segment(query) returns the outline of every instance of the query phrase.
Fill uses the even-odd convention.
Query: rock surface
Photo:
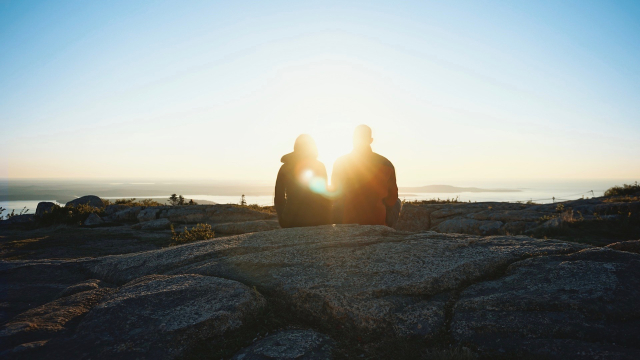
[[[537,255],[572,252],[583,249],[581,245],[519,237],[483,238],[432,233],[412,234],[399,233],[383,226],[330,225],[321,227],[285,229],[217,239],[151,252],[103,258],[89,264],[89,269],[96,277],[118,282],[125,282],[152,273],[199,274],[227,278],[254,285],[279,299],[303,317],[322,322],[338,322],[364,332],[379,331],[390,331],[398,335],[432,336],[445,322],[444,308],[449,292],[468,282],[477,281],[520,259]]]
[[[275,218],[275,215],[253,210],[247,207],[243,207],[234,205],[221,205],[199,205],[191,206],[169,207],[160,211],[159,218],[168,218],[171,222],[182,223],[224,223],[239,222],[271,219]]]
[[[102,200],[98,197],[94,195],[86,195],[68,202],[67,202],[65,206],[72,206],[74,207],[82,204],[83,205],[88,205],[94,207],[100,208],[104,208],[105,206]]]
[[[626,241],[614,243],[606,246],[606,247],[610,248],[621,251],[631,252],[635,253],[640,254],[640,240],[629,240],[631,241]]]
[[[134,229],[147,230],[160,230],[169,229],[171,225],[171,223],[168,219],[164,218],[160,219],[148,221],[147,221],[132,225],[131,227]]]
[[[59,344],[62,351],[75,357],[135,359],[173,359],[180,356],[197,342],[241,327],[246,320],[254,316],[265,303],[264,298],[256,292],[244,285],[230,280],[197,275],[181,275],[175,276],[153,275],[138,279],[121,287],[114,293],[104,299],[83,318],[72,338]]]
[[[0,329],[0,352],[23,344],[35,341],[49,340],[51,337],[67,330],[66,324],[85,314],[92,308],[106,295],[112,291],[112,289],[96,289],[94,290],[86,291],[67,296],[27,311],[14,318]]]
[[[255,232],[274,230],[280,228],[279,224],[277,220],[258,220],[254,221],[238,222],[230,223],[216,224],[212,226],[212,230],[216,233],[227,234],[241,234]]]
[[[258,341],[237,353],[231,360],[266,360],[271,359],[294,360],[328,360],[332,359],[332,352],[335,346],[335,342],[328,336],[311,330],[285,330],[272,335]]]
[[[450,338],[445,346],[465,346],[487,357],[510,354],[552,358],[599,358],[626,359],[638,356],[640,332],[640,254],[525,236],[480,236],[431,232],[408,233],[381,226],[331,225],[317,227],[281,229],[217,238],[145,252],[63,261],[0,261],[0,284],[9,291],[1,292],[5,323],[12,323],[28,311],[95,291],[111,291],[83,316],[65,323],[60,331],[12,342],[11,352],[47,354],[56,358],[178,358],[204,343],[233,348],[225,356],[251,356],[313,346],[305,335],[294,339],[278,333],[258,341],[238,353],[248,342],[233,343],[232,338],[262,338],[255,333],[266,320],[260,308],[278,318],[278,327],[311,327],[343,343],[347,339],[373,357],[388,357],[376,354],[376,346],[407,341],[417,347]],[[489,213],[475,212],[470,220],[502,222],[505,218]],[[442,225],[454,210],[442,208],[432,220]],[[520,222],[532,215],[519,214]],[[398,347],[402,358],[405,344]],[[119,288],[105,289],[105,283]],[[301,350],[290,350],[298,354],[307,354]]]
[[[605,249],[587,249],[574,254],[548,256],[524,260],[510,265],[503,278],[473,285],[463,291],[455,307],[451,326],[454,337],[460,342],[472,344],[484,351],[522,353],[531,353],[553,359],[593,358],[593,351],[603,354],[608,353],[607,358],[625,359],[640,358],[640,349],[637,349],[640,336],[640,308],[637,303],[640,298],[640,255]]]

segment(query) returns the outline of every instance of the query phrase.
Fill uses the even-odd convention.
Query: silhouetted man
[[[332,185],[337,195],[334,205],[334,222],[339,223],[355,223],[363,225],[383,225],[394,226],[399,216],[401,204],[398,198],[398,191],[394,166],[388,159],[372,151],[371,146],[373,139],[371,135],[371,129],[365,125],[358,125],[354,131],[353,142],[354,147],[352,152],[339,158],[334,164],[332,176]]]

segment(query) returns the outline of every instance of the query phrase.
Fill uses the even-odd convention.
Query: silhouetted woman
[[[280,169],[276,180],[274,204],[277,212],[280,225],[284,228],[290,227],[313,226],[326,224],[330,223],[330,202],[326,197],[327,172],[324,164],[317,160],[318,152],[315,142],[310,135],[302,134],[296,139],[293,152],[283,156],[281,160],[283,164]]]

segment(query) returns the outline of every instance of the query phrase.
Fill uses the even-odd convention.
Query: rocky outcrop
[[[333,359],[332,353],[336,344],[329,336],[310,330],[285,330],[272,335],[258,341],[237,353],[231,360],[266,360],[270,359],[293,360],[328,360]]]
[[[510,265],[504,277],[470,286],[461,295],[453,310],[452,333],[458,341],[471,344],[486,352],[532,354],[552,359],[592,359],[597,353],[602,358],[631,359],[640,358],[637,340],[640,339],[640,310],[637,303],[640,298],[640,255],[604,249],[587,249],[574,254],[548,256],[528,259]]]
[[[105,206],[102,200],[98,197],[94,195],[86,195],[68,202],[67,202],[65,206],[70,206],[74,207],[80,205],[88,205],[94,207],[100,208],[104,208]]]
[[[567,221],[576,224],[585,224],[597,222],[604,224],[620,221],[625,217],[640,224],[640,202],[615,202],[607,198],[594,198],[560,203],[543,204],[506,203],[498,202],[430,204],[404,203],[400,218],[395,228],[399,230],[410,231],[423,231],[430,230],[445,233],[462,233],[480,235],[511,234],[532,234],[564,227]]]
[[[230,330],[239,329],[247,319],[252,318],[265,303],[264,297],[246,286],[234,281],[198,275],[179,275],[175,276],[153,275],[138,279],[119,288],[116,292],[105,298],[86,315],[79,325],[73,337],[58,344],[60,351],[75,357],[106,359],[112,358],[127,359],[171,359],[178,358],[199,341],[221,335]]]
[[[37,215],[35,216],[41,216],[45,214],[46,213],[51,212],[53,208],[54,208],[59,205],[52,202],[39,202],[37,206],[35,214]]]

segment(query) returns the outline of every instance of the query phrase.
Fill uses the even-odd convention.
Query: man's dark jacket
[[[280,169],[276,180],[274,204],[278,215],[280,226],[284,228],[322,225],[330,223],[331,211],[331,203],[321,192],[326,191],[327,175],[325,166],[313,156],[302,156],[294,152],[281,157],[283,164]]]
[[[369,146],[341,157],[335,162],[332,175],[332,185],[337,193],[337,198],[334,204],[334,222],[339,223],[354,223],[364,225],[386,225],[386,216],[387,208],[393,207],[398,199],[398,191],[396,180],[395,168],[388,159],[372,151]]]

